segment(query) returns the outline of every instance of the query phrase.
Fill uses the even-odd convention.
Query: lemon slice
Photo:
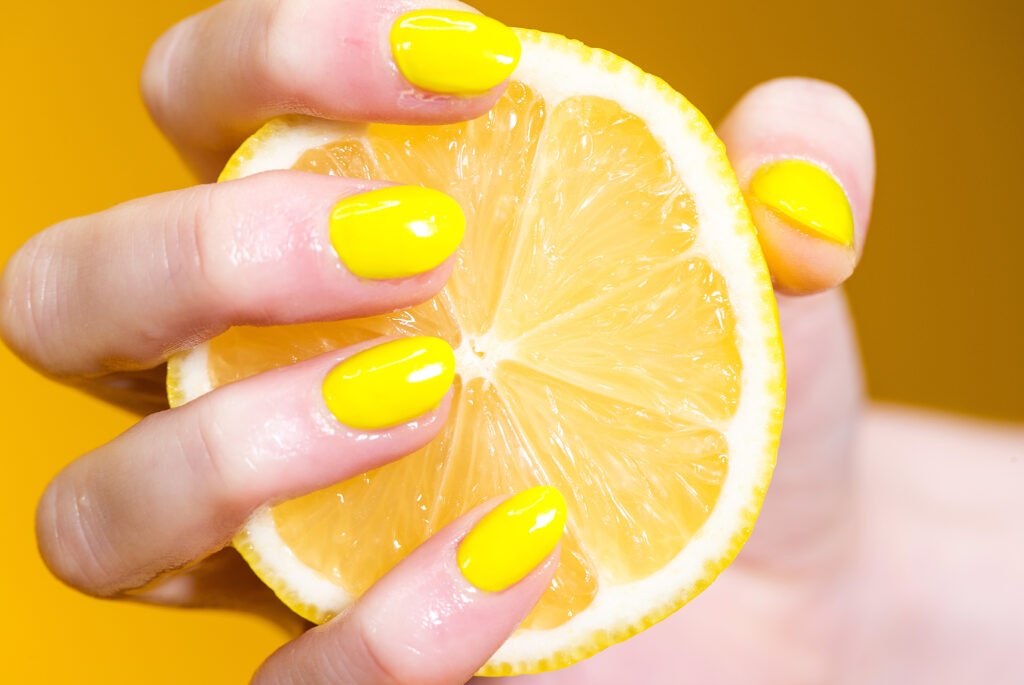
[[[238,327],[171,360],[168,384],[173,405],[240,378],[380,335],[437,335],[455,348],[458,374],[451,417],[439,438],[409,457],[328,489],[258,511],[233,542],[262,579],[295,611],[318,623],[340,612],[392,566],[443,525],[487,499],[542,484],[557,486],[571,503],[558,572],[536,609],[480,672],[489,676],[527,673],[567,666],[652,625],[694,597],[733,559],[751,531],[773,469],[782,416],[784,369],[775,302],[755,234],[722,146],[699,111],[664,83],[611,54],[555,35],[519,30],[524,53],[507,92],[491,113],[470,122],[436,127],[340,123],[295,116],[272,121],[245,143],[226,166],[223,180],[281,168],[426,185],[450,194],[465,208],[469,227],[452,280],[433,300],[404,311],[360,320],[264,328]]]

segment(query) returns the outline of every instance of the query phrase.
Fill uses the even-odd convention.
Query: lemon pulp
[[[294,555],[352,595],[357,595],[440,527],[486,499],[541,484],[558,486],[569,502],[569,521],[558,574],[523,628],[554,628],[588,607],[602,584],[622,584],[650,575],[676,557],[713,510],[730,464],[723,428],[736,411],[742,370],[733,311],[722,276],[693,247],[702,221],[669,156],[642,121],[611,100],[590,96],[567,97],[552,108],[525,84],[513,83],[497,107],[481,119],[437,128],[373,124],[357,137],[340,139],[307,151],[293,168],[321,173],[420,184],[451,194],[465,210],[469,226],[451,282],[431,301],[402,312],[351,321],[265,328],[235,328],[209,343],[209,366],[213,387],[378,335],[438,335],[456,348],[459,373],[451,417],[439,438],[416,454],[340,484],[272,508],[278,534]]]

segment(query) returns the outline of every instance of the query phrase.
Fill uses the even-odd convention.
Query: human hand
[[[787,369],[787,402],[777,467],[754,532],[731,566],[704,593],[674,615],[640,635],[564,670],[508,680],[539,685],[578,683],[593,685],[630,682],[661,683],[833,683],[853,596],[848,581],[854,550],[853,471],[854,440],[866,410],[860,362],[852,323],[840,285],[853,272],[862,252],[869,223],[874,181],[874,148],[869,124],[858,104],[841,89],[820,81],[792,78],[766,82],[744,95],[718,128],[755,220],[777,292]],[[786,218],[769,203],[781,196],[755,193],[751,182],[770,162],[801,158],[829,171],[846,193],[853,230],[847,243],[835,239],[835,223],[820,229]],[[838,215],[843,207],[821,206],[823,198],[807,195],[799,176],[775,183],[791,206],[811,208],[810,219]]]
[[[225,387],[183,407],[166,410],[163,362],[169,355],[240,323],[257,325],[360,317],[406,307],[431,297],[446,282],[461,229],[459,214],[438,197],[402,199],[397,207],[437,226],[440,243],[426,238],[412,250],[339,256],[328,224],[336,203],[388,184],[278,171],[251,178],[157,195],[53,226],[29,241],[7,264],[0,286],[0,329],[9,347],[44,373],[149,415],[131,430],[71,463],[50,483],[37,508],[37,533],[42,557],[59,578],[88,594],[178,605],[227,605],[265,612],[285,621],[289,613],[225,545],[253,510],[268,501],[297,496],[377,467],[417,449],[436,435],[447,414],[451,365],[438,345],[432,350],[441,372],[425,393],[395,386],[369,427],[348,426],[325,401],[320,385],[330,370],[368,344],[344,349]],[[231,1],[178,24],[154,46],[142,78],[143,95],[154,118],[200,177],[210,181],[234,148],[266,118],[295,111],[338,119],[433,123],[471,119],[487,111],[499,97],[511,63],[497,66],[484,49],[466,50],[456,82],[431,80],[429,87],[470,91],[470,96],[440,94],[417,87],[425,73],[413,63],[400,72],[393,60],[388,36],[397,17],[417,8],[468,9],[455,2]],[[414,677],[440,682],[464,682],[526,615],[550,581],[558,553],[550,536],[514,585],[501,594],[477,590],[459,570],[452,547],[496,502],[455,521],[408,557],[337,620],[306,633],[270,659],[255,677],[259,683],[348,679],[374,683]],[[446,617],[439,628],[428,628],[435,615]],[[404,403],[405,414],[383,416]]]
[[[422,276],[392,284],[390,289],[382,288],[355,292],[356,287],[370,287],[352,278],[352,291],[327,288],[324,280],[306,280],[301,283],[285,283],[295,272],[278,273],[275,280],[268,272],[271,265],[243,261],[231,265],[232,271],[219,273],[218,301],[200,300],[183,303],[162,303],[158,296],[170,291],[169,287],[145,283],[145,279],[125,283],[119,288],[112,288],[110,283],[79,281],[58,288],[43,281],[43,298],[54,311],[52,325],[67,333],[36,335],[40,342],[17,348],[31,361],[48,372],[89,386],[105,396],[116,396],[120,402],[163,397],[163,373],[146,374],[137,371],[159,361],[171,351],[194,344],[198,339],[211,336],[227,325],[237,323],[279,323],[308,318],[337,318],[362,315],[402,306],[428,297],[443,283],[446,266],[442,266]],[[334,93],[338,101],[324,102],[323,83],[331,82],[327,68],[310,69],[310,54],[294,55],[302,66],[289,73],[268,76],[269,84],[250,77],[260,69],[251,62],[226,76],[206,73],[204,66],[210,63],[225,64],[223,56],[211,55],[209,46],[191,53],[173,41],[166,41],[159,46],[147,70],[150,86],[158,89],[171,88],[171,80],[187,92],[170,90],[161,94],[150,92],[148,100],[155,105],[153,113],[193,166],[208,178],[242,137],[264,118],[283,111],[276,104],[287,101],[286,110],[310,112],[334,118],[367,118],[424,122],[469,118],[485,110],[495,96],[466,101],[444,98],[427,101],[393,103],[388,107],[358,104],[371,95],[353,85],[348,92]],[[731,134],[728,124],[720,130],[730,148],[730,155],[744,184],[762,161],[788,155],[805,157],[828,166],[843,184],[854,205],[857,247],[847,247],[811,236],[784,224],[774,225],[772,215],[758,217],[766,252],[775,257],[772,264],[777,281],[792,289],[815,289],[833,285],[848,275],[860,250],[866,226],[873,166],[870,162],[870,137],[859,139],[848,130],[830,131],[833,124],[820,108],[829,97],[842,98],[841,94],[813,96],[809,105],[792,92],[779,100],[801,111],[803,116],[790,118],[791,122],[811,127],[792,139],[809,143],[806,147],[788,147],[772,137],[779,132],[767,125],[764,117],[755,115],[748,121],[736,123]],[[820,454],[821,441],[836,440],[841,433],[837,428],[853,429],[843,420],[835,422],[820,413],[825,408],[808,401],[802,405],[816,412],[801,412],[801,387],[824,393],[833,385],[819,386],[820,380],[810,371],[805,372],[807,379],[801,382],[800,364],[818,364],[839,376],[835,386],[843,391],[830,409],[837,415],[849,416],[852,412],[843,412],[859,403],[859,389],[852,346],[842,335],[845,318],[839,297],[821,296],[803,302],[783,303],[783,313],[790,367],[790,403],[786,442],[772,495],[752,546],[737,563],[756,555],[756,543],[771,531],[772,500],[783,499],[785,469],[789,455],[798,452],[789,445],[804,444],[803,452]],[[204,223],[211,233],[215,226],[231,226],[235,231],[206,254],[233,251],[227,244],[230,238],[246,238],[247,230],[258,224],[262,246],[273,242],[273,235],[262,222],[268,212],[279,212],[283,202],[292,201],[293,214],[279,236],[293,237],[303,226],[312,234],[316,219],[323,224],[331,202],[347,193],[369,189],[370,184],[342,188],[334,178],[319,193],[309,191],[304,184],[327,184],[325,180],[282,180],[282,174],[263,182],[263,186],[221,192],[219,188],[205,188],[191,192],[200,196],[191,202],[183,195],[160,196],[169,204],[121,207],[111,212],[126,212],[120,216],[102,215],[86,220],[94,233],[90,234],[80,227],[82,247],[76,249],[66,226],[61,227],[62,233],[51,232],[49,247],[55,247],[59,237],[60,253],[76,256],[66,258],[69,263],[90,263],[78,257],[100,244],[117,245],[120,238],[123,249],[136,257],[141,249],[137,245],[123,246],[133,225],[148,223],[146,217],[176,212],[187,215],[205,203],[213,207],[218,195],[236,192],[235,201],[225,205],[221,212]],[[244,503],[231,503],[243,511],[259,498],[278,497],[316,487],[311,479],[326,478],[325,484],[398,456],[427,440],[443,419],[443,407],[430,419],[412,423],[406,433],[408,440],[400,450],[397,437],[394,453],[367,455],[361,464],[347,464],[348,472],[336,464],[315,475],[303,473],[311,481],[285,486],[287,463],[274,472],[272,486],[249,484],[257,491]],[[831,338],[824,341],[808,332],[815,348],[801,355],[789,333],[793,328],[789,321],[804,322],[797,325],[813,330],[818,326],[831,331],[834,323],[837,346],[843,362],[833,368],[823,356]],[[198,601],[179,583],[169,582],[138,596],[167,602]],[[207,402],[205,411],[237,404],[247,409],[234,414],[258,426],[259,421],[253,419],[258,401],[246,405],[237,395],[230,399]],[[180,550],[170,566],[163,557],[164,570],[196,558],[217,547],[206,536],[200,545],[183,555]],[[104,277],[125,278],[136,270],[148,279],[158,272],[152,261],[131,269],[104,264],[111,272]],[[836,459],[825,459],[820,465],[827,480],[841,473],[842,450],[825,450]],[[205,46],[225,44],[237,47],[240,43],[250,49],[263,45],[258,38],[234,35],[232,40],[203,40]],[[821,433],[815,437],[812,430],[804,431],[799,442],[789,438],[790,428],[802,414]],[[160,49],[187,53],[183,61],[194,69],[161,61]],[[119,311],[113,312],[101,302],[87,302],[89,292],[117,303]],[[141,339],[148,340],[149,347],[129,350],[130,354],[121,356],[123,343],[136,343]],[[180,74],[175,78],[163,80],[148,74],[162,65],[170,73]],[[75,292],[73,302],[53,304],[53,293]],[[169,435],[179,435],[178,429],[188,421],[197,419],[194,412],[191,418],[162,428]],[[293,42],[305,48],[310,45],[311,27],[303,23],[303,39]],[[110,333],[100,339],[81,334],[86,327],[94,330],[104,328]],[[343,350],[329,359],[321,358],[320,371],[337,362],[347,351]],[[153,380],[155,392],[128,395],[125,391],[137,388],[147,390],[146,380]],[[202,296],[199,288],[189,289],[174,285],[174,291],[188,293],[186,298]],[[187,228],[176,224],[171,230],[164,224],[160,235],[166,242],[167,235]],[[220,545],[231,530],[227,520],[218,530]],[[820,121],[827,134],[819,139],[809,134]],[[303,89],[292,80],[298,73],[308,78],[308,89]],[[804,87],[814,91],[819,85],[791,81],[792,91]],[[811,490],[804,488],[793,493],[792,502],[799,503]],[[134,429],[136,440],[151,443],[154,433],[140,435],[140,429]],[[201,574],[193,568],[186,577],[191,587]],[[324,208],[318,217],[310,217],[310,207],[318,204]],[[311,12],[321,24],[336,30],[338,26]],[[247,394],[255,397],[262,391],[250,383]],[[65,270],[51,262],[45,265],[55,274]],[[310,306],[309,310],[295,312],[296,301]],[[828,503],[828,489],[813,495]],[[290,243],[291,256],[302,252],[302,247]],[[179,283],[183,273],[169,276],[167,282]],[[193,237],[200,235],[198,223],[192,223]],[[860,114],[855,108],[845,113],[855,118]],[[355,56],[344,64],[362,64]],[[204,78],[182,78],[182,74],[195,74]],[[773,556],[778,557],[778,546],[770,545]],[[804,461],[803,467],[816,466],[817,462]],[[786,534],[800,538],[786,525]],[[218,556],[218,564],[229,565],[228,561]],[[237,24],[251,27],[251,23],[238,20]],[[145,482],[134,477],[124,482]],[[833,512],[832,507],[812,510]],[[132,240],[142,240],[133,230]],[[793,516],[782,516],[788,525]],[[843,402],[847,394],[851,397],[849,405]],[[291,267],[301,262],[301,253]],[[161,416],[182,415],[176,411]],[[70,311],[71,321],[62,320]],[[225,189],[245,182],[224,185]],[[184,264],[190,260],[180,259],[177,263]],[[156,249],[168,249],[165,243]],[[828,301],[835,304],[811,304]],[[105,588],[101,594],[112,594]],[[336,444],[331,450],[343,448]],[[49,253],[44,259],[54,259]]]

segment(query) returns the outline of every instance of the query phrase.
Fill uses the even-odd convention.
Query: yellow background
[[[850,286],[874,395],[1002,418],[1024,419],[1021,399],[1024,235],[1017,215],[1023,179],[1021,13],[1016,0],[901,2],[892,0],[765,2],[662,0],[520,0],[516,3],[485,0],[476,6],[507,23],[559,32],[617,52],[675,85],[715,122],[738,95],[762,79],[799,73],[833,80],[850,90],[864,105],[874,123],[879,155],[878,191],[868,255]],[[14,683],[131,683],[242,682],[283,636],[261,620],[224,613],[158,609],[82,598],[50,578],[36,554],[32,529],[35,500],[59,466],[131,425],[131,416],[36,376],[0,347],[2,442],[7,475],[0,505],[3,681]],[[123,200],[190,184],[188,174],[148,120],[137,95],[137,75],[149,44],[171,23],[209,4],[198,0],[6,2],[0,29],[0,60],[4,98],[0,119],[2,199],[0,206],[0,260],[4,261],[29,235],[65,217],[96,211]]]

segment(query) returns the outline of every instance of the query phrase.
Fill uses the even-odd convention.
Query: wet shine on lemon
[[[732,560],[750,533],[772,473],[781,423],[784,389],[783,359],[773,294],[752,226],[721,144],[701,114],[667,85],[615,56],[554,35],[518,30],[524,53],[505,95],[490,113],[471,122],[440,126],[352,124],[289,116],[271,122],[244,144],[225,168],[223,180],[281,168],[424,185],[455,197],[467,215],[468,227],[450,283],[434,299],[405,311],[357,320],[263,328],[238,327],[171,360],[168,382],[172,404],[181,404],[227,382],[380,335],[431,335],[446,339],[456,351],[457,373],[451,416],[439,437],[421,451],[357,478],[257,512],[233,542],[253,568],[293,610],[319,623],[335,615],[410,551],[451,520],[487,499],[539,485],[553,485],[567,496],[569,511],[558,572],[536,609],[480,672],[491,676],[561,668],[650,626],[694,597]]]

